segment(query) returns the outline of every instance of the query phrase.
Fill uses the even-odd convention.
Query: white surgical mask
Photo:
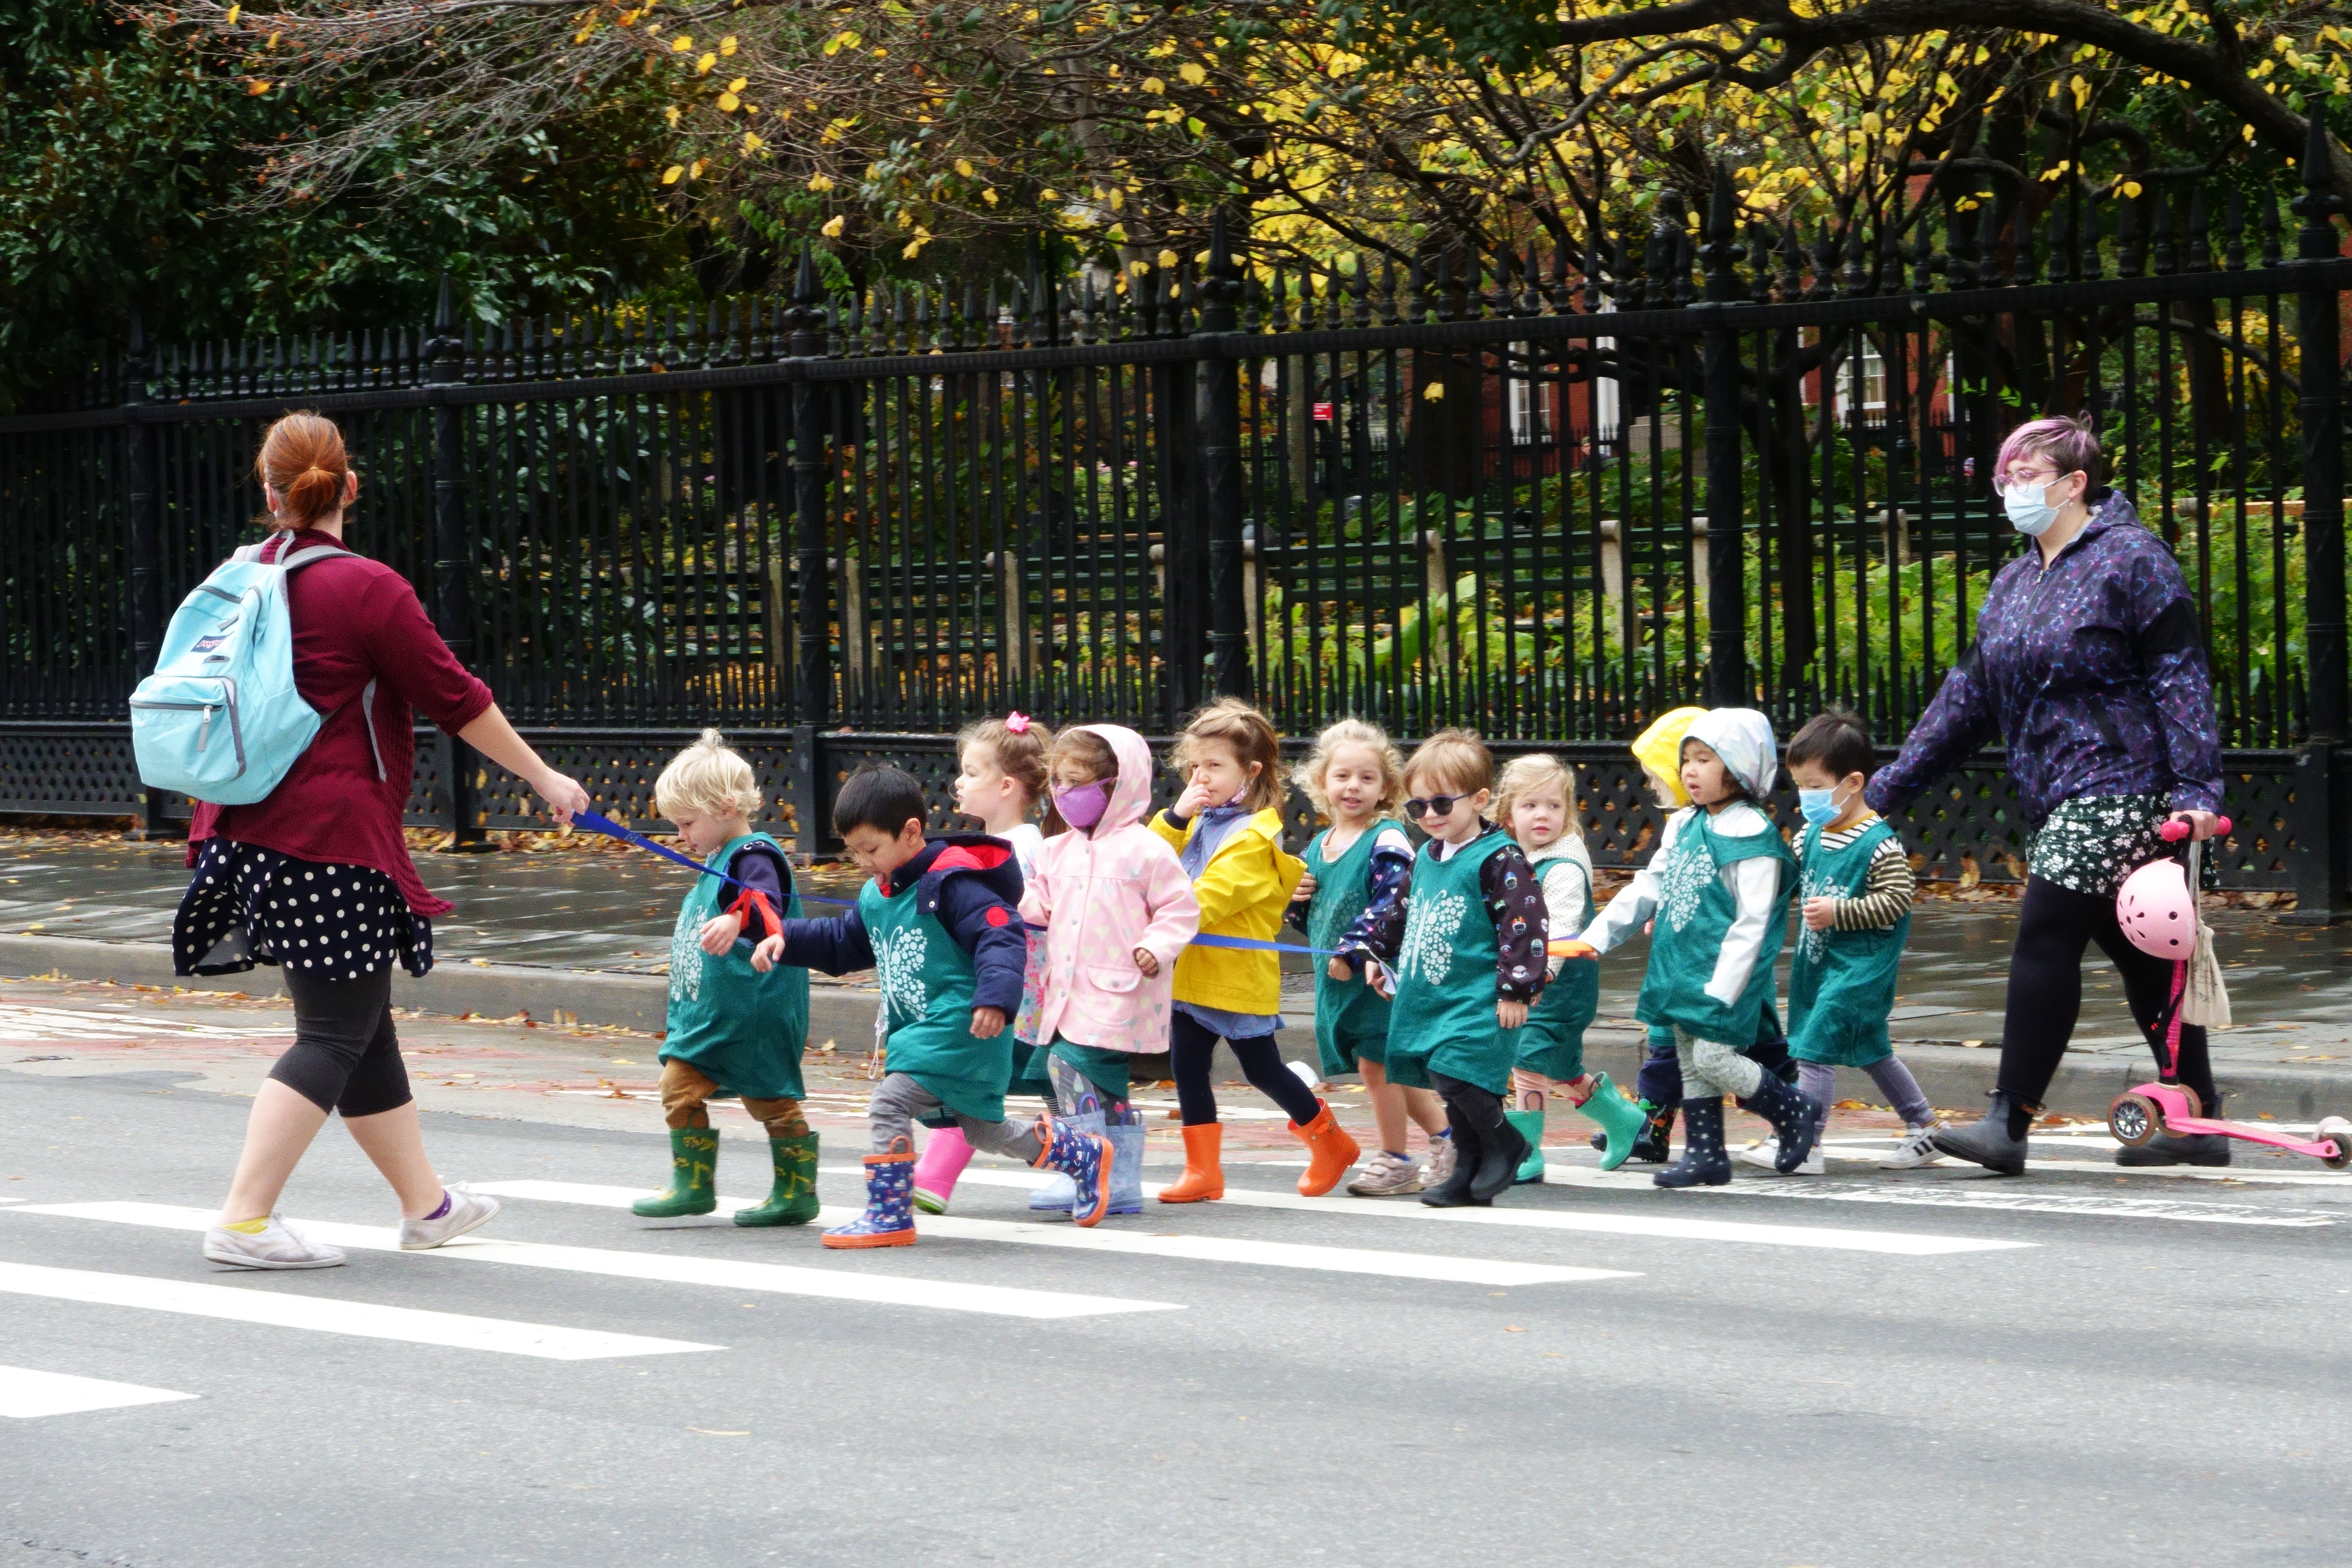
[[[2055,484],[2054,480],[2047,484],[2036,485],[2029,482],[2005,488],[2001,491],[2005,512],[2013,528],[2028,537],[2039,537],[2056,521],[2059,509],[2049,504],[2046,499],[2048,489]]]

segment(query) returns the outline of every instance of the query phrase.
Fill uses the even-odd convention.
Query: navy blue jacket
[[[1898,811],[1990,741],[2000,740],[2026,823],[2038,826],[2059,804],[2083,795],[2160,795],[2177,810],[2219,811],[2223,781],[2218,721],[2200,622],[2183,573],[2163,540],[2144,527],[2121,492],[2107,491],[2087,523],[2046,568],[2033,547],[1996,574],[1978,618],[1976,641],[1947,677],[1895,761],[1873,775],[1864,800],[1880,812]]]
[[[1024,882],[1011,846],[1002,839],[981,834],[951,834],[929,838],[924,848],[879,885],[884,897],[913,882],[919,910],[935,917],[973,963],[975,973],[974,1007],[995,1007],[1011,1019],[1021,1005],[1027,954],[1024,926],[1017,911]],[[854,908],[840,916],[784,921],[785,962],[835,975],[875,967],[876,960],[861,911]]]

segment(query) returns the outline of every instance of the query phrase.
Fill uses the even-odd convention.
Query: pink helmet
[[[2138,950],[2165,960],[2184,962],[2190,958],[2199,926],[2198,911],[2181,862],[2168,857],[2140,867],[2125,880],[2116,899],[2116,919],[2125,937]]]

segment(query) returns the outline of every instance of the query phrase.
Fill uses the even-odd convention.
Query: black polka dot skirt
[[[257,963],[278,964],[328,980],[352,979],[375,972],[395,961],[419,977],[432,967],[431,921],[412,912],[390,876],[372,867],[299,860],[267,848],[217,837],[205,841],[173,926],[175,973],[211,974],[247,971]]]

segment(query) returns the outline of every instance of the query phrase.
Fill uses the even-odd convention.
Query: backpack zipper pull
[[[196,750],[200,752],[205,749],[211,720],[215,710],[215,705],[205,704],[203,709],[203,713]]]

